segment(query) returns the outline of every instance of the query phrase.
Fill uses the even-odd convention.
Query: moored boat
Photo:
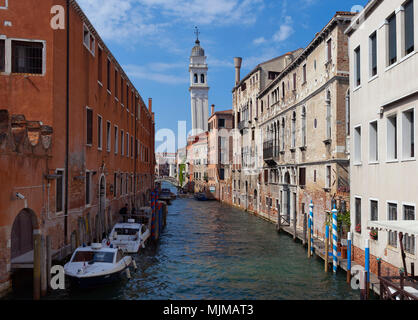
[[[139,223],[135,223],[135,219],[129,219],[127,223],[117,223],[113,228],[110,234],[108,239],[104,239],[102,244],[107,247],[111,246],[122,249],[125,253],[138,253],[141,248],[145,248],[145,244],[150,236],[150,232],[146,225]]]

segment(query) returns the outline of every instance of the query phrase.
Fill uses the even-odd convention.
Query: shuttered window
[[[356,232],[361,233],[361,199],[359,198],[355,198],[355,216]]]
[[[389,65],[391,65],[397,61],[397,32],[396,15],[394,14],[388,19],[389,29],[389,49],[388,47],[389,53],[389,62],[388,60]]]
[[[0,40],[0,72],[4,72],[5,70],[5,40]]]
[[[414,5],[412,0],[405,5],[404,4],[405,12],[405,53],[406,55],[414,51]]]

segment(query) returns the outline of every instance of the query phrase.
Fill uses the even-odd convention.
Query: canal
[[[136,273],[132,272],[133,279],[97,290],[83,291],[66,289],[49,295],[46,299],[201,299],[262,299],[271,300],[294,299],[311,300],[315,299],[326,300],[359,299],[359,292],[352,290],[346,282],[345,272],[341,272],[335,276],[331,273],[325,274],[323,270],[323,261],[315,257],[308,260],[306,251],[300,243],[295,243],[291,237],[276,232],[274,225],[247,213],[215,202],[199,202],[192,199],[176,199],[169,208],[166,229],[162,235],[160,243],[156,246],[148,246],[141,255],[135,257],[138,268]],[[8,297],[12,299],[31,298],[30,292],[20,292]]]

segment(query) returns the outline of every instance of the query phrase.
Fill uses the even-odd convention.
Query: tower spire
[[[199,38],[199,34],[200,34],[199,30],[197,26],[195,26],[195,32],[194,32],[196,36],[196,44],[200,44]]]

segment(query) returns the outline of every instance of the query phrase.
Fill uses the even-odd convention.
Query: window
[[[326,188],[329,189],[331,188],[331,176],[332,178],[331,171],[331,166],[326,166]]]
[[[362,152],[361,139],[361,128],[360,126],[355,128],[354,137],[355,148],[354,153],[355,151],[354,158],[355,164],[361,164],[362,159],[361,150]]]
[[[205,83],[205,75],[203,74],[201,74],[201,83]]]
[[[115,171],[114,176],[114,187],[113,189],[114,197],[118,196],[117,195],[117,174]]]
[[[369,161],[372,162],[377,162],[378,160],[378,125],[377,121],[375,121],[370,123],[369,130]]]
[[[8,7],[8,0],[0,0],[0,9],[7,9]]]
[[[111,150],[111,124],[108,120],[106,124],[107,125],[106,130],[107,136],[106,134],[107,142],[106,140],[107,144],[107,152],[110,152]]]
[[[119,71],[115,70],[114,79],[115,77],[115,98],[118,99],[118,72]]]
[[[102,51],[103,51],[99,46],[98,51],[98,80],[101,84],[102,82],[102,73],[103,69],[102,62]]]
[[[291,140],[291,144],[292,148],[295,148],[296,144],[296,112],[293,112],[292,119],[292,126],[291,131],[292,129],[291,135],[292,133]]]
[[[331,139],[331,122],[332,118],[331,113],[331,92],[328,90],[326,94],[327,95],[326,98],[326,139]]]
[[[306,64],[304,65],[303,66],[303,83],[306,83],[307,81],[307,77],[306,66],[307,68]]]
[[[115,148],[114,153],[117,154],[118,152],[119,137],[118,136],[118,127],[116,126],[114,126],[114,134]]]
[[[110,93],[110,68],[111,63],[109,59],[107,59],[107,71],[106,69],[107,75],[106,74],[107,79],[107,89]]]
[[[314,170],[314,182],[316,182],[317,178],[317,172],[318,171]]]
[[[129,86],[127,83],[126,90],[126,104],[127,110],[129,113],[129,102],[130,98],[129,93]]]
[[[307,108],[303,107],[302,112],[302,146],[305,147],[307,142],[306,139],[306,109]]]
[[[397,61],[397,33],[396,16],[394,13],[388,20],[388,33],[389,31],[388,38],[389,41],[388,46],[388,64],[389,66],[393,64]]]
[[[395,221],[397,220],[397,204],[392,203],[388,203],[388,220]],[[389,231],[388,243],[390,246],[397,247],[397,232],[395,232]]]
[[[194,74],[194,83],[196,83],[197,85],[198,81],[198,75],[196,74]]]
[[[98,115],[98,128],[97,126],[98,132],[97,130],[98,138],[98,149],[101,150],[102,148],[102,117]]]
[[[414,127],[415,129],[414,120],[414,111],[413,109],[402,113],[404,114],[403,115],[402,120],[402,132],[403,140],[402,138],[403,158],[406,159],[410,159],[415,157],[414,136]]]
[[[125,131],[121,130],[121,156],[125,155],[124,154],[124,132]]]
[[[94,37],[86,25],[84,25],[83,38],[83,42],[85,47],[89,50],[92,55],[94,55],[95,51],[95,39]]]
[[[218,128],[225,128],[225,119],[219,119],[218,122]]]
[[[126,133],[126,156],[129,157],[129,133]]]
[[[301,186],[305,186],[306,184],[306,168],[299,168],[299,185]]]
[[[387,160],[396,160],[398,159],[397,150],[397,116],[395,115],[387,118]]]
[[[124,194],[123,193],[123,178],[124,174],[122,173],[120,173],[120,189],[119,187],[120,195]]]
[[[332,45],[331,47],[332,42],[330,38],[327,42],[327,62],[330,62],[332,59]]]
[[[131,134],[130,147],[130,152],[131,158],[133,158],[133,154],[134,146],[133,141],[133,137]]]
[[[414,255],[415,253],[415,235],[404,235],[403,242],[404,247],[405,251],[409,253]],[[415,207],[413,206],[405,205],[403,206],[404,210],[404,220],[415,220]]]
[[[120,101],[123,106],[124,104],[124,80],[121,76],[120,83]]]
[[[85,182],[85,199],[86,205],[92,204],[91,203],[91,173],[88,171],[86,171]]]
[[[371,200],[370,203],[370,210],[371,216],[370,220],[373,221],[378,221],[378,201],[374,200]]]
[[[12,41],[12,72],[15,73],[38,74],[43,74],[43,49],[44,45],[40,42],[24,41]]]
[[[361,198],[355,198],[355,223],[356,227],[355,228],[356,232],[361,233]]]
[[[355,86],[357,87],[361,85],[361,58],[360,53],[361,55],[360,47],[359,47],[354,51],[355,59],[354,57],[355,77]]]
[[[376,76],[377,74],[377,34],[375,31],[370,37],[370,77]]]
[[[295,72],[293,75],[293,90],[296,91],[297,78],[297,74]]]
[[[1,40],[0,38],[0,72],[4,72],[5,70],[5,40]]]
[[[64,170],[56,170],[56,174],[58,177],[56,180],[56,213],[62,212],[64,207]]]
[[[281,141],[282,145],[281,148],[282,146],[281,150],[284,151],[285,149],[285,121],[283,118],[282,123],[282,134]]]
[[[88,108],[86,108],[86,144],[90,146],[92,145],[93,141],[93,110]]]
[[[405,13],[405,55],[406,55],[414,51],[414,5],[412,0],[406,4],[404,5]]]
[[[285,97],[285,84],[286,83],[282,82],[282,99],[286,98]]]

